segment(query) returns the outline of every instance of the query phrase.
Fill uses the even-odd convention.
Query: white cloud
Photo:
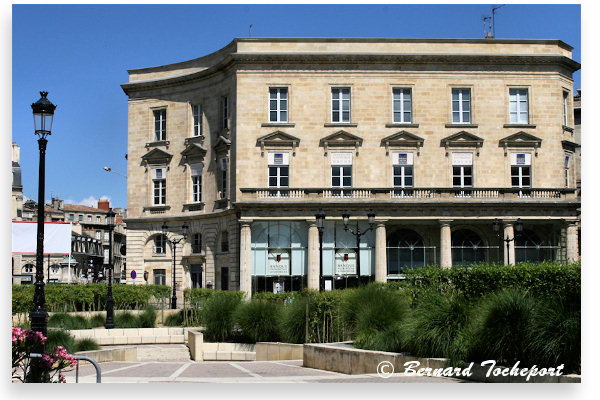
[[[92,195],[77,202],[71,199],[65,199],[64,202],[65,204],[78,205],[82,205],[96,208],[98,204],[97,204],[99,199]],[[110,197],[103,194],[100,198],[101,200],[104,199],[108,200],[110,203]]]

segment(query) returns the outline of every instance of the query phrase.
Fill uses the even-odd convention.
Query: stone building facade
[[[121,85],[128,98],[128,185],[127,250],[129,269],[148,273],[150,283],[171,283],[173,247],[160,231],[164,222],[169,226],[168,240],[180,239],[184,221],[190,226],[188,237],[177,246],[174,263],[177,291],[197,286],[250,292],[355,286],[360,281],[399,279],[406,268],[434,263],[446,267],[481,261],[502,262],[578,259],[578,168],[568,168],[566,161],[575,153],[572,73],[581,66],[571,58],[572,47],[558,40],[444,39],[236,39],[219,51],[200,58],[171,65],[129,70],[129,82]],[[342,212],[350,213],[350,228],[364,232],[359,243],[342,225]],[[319,232],[314,215],[321,209],[326,215],[322,241],[322,273]],[[502,238],[513,239],[517,220],[524,230],[506,245]],[[376,214],[372,228],[366,221],[370,209]]]

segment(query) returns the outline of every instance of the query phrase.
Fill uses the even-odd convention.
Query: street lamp
[[[45,216],[44,212],[45,176],[45,156],[47,141],[46,137],[52,134],[51,133],[54,111],[57,107],[47,99],[48,92],[40,92],[41,98],[36,102],[31,105],[33,112],[35,134],[39,136],[38,143],[40,156],[38,190],[37,242],[36,255],[36,277],[33,302],[33,308],[30,314],[31,328],[34,331],[40,332],[46,337],[48,315],[45,309],[45,303],[43,267],[44,223]],[[46,349],[42,343],[38,352],[42,352]]]
[[[127,178],[127,176],[115,171],[113,171],[110,167],[106,166],[104,166],[103,169],[108,172],[112,172],[113,173],[121,176],[122,177]]]
[[[342,215],[343,222],[345,231],[348,231],[356,237],[356,257],[357,267],[358,283],[360,287],[361,282],[360,259],[359,249],[361,236],[374,229],[373,228],[375,218],[375,214],[373,210],[371,210],[367,213],[368,221],[370,227],[363,232],[361,232],[358,223],[358,219],[356,222],[356,230],[351,230],[353,229],[348,227],[350,215],[348,211],[344,211]]]
[[[113,232],[115,225],[115,217],[116,215],[112,208],[110,208],[106,215],[106,219],[107,225],[109,232],[109,247],[108,270],[108,284],[106,306],[106,319],[105,328],[110,329],[114,328],[114,301],[112,295],[112,271],[114,267],[113,262]]]
[[[183,223],[182,227],[182,238],[176,239],[178,240],[173,239],[169,239],[167,235],[168,231],[168,227],[165,221],[161,228],[165,240],[172,244],[173,252],[173,256],[172,279],[172,287],[173,289],[172,294],[171,305],[171,309],[176,309],[177,307],[176,289],[175,284],[175,265],[176,249],[176,245],[187,238],[188,230],[189,228],[186,222]]]
[[[509,238],[508,235],[504,239],[500,233],[500,221],[496,218],[493,223],[493,229],[497,236],[499,238],[506,243],[507,257],[506,262],[510,263],[509,251],[510,249],[510,242],[515,240],[516,237],[521,236],[523,229],[523,224],[520,218],[517,219],[515,225],[515,232],[513,238]]]
[[[323,273],[323,241],[324,221],[326,216],[322,209],[315,214],[317,227],[319,234],[320,255],[319,268],[319,290],[322,291],[323,289],[323,284],[324,280]]]

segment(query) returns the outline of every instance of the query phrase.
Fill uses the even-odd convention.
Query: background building
[[[504,262],[578,259],[578,169],[571,164],[578,147],[574,137],[572,73],[581,66],[571,58],[572,47],[558,40],[474,39],[237,39],[213,54],[180,63],[129,71],[129,82],[121,86],[129,98],[127,251],[130,270],[147,271],[154,283],[171,282],[173,250],[160,231],[166,221],[172,238],[180,238],[183,221],[191,227],[187,240],[177,250],[175,276],[179,295],[184,288],[199,286],[227,290],[262,291],[354,286],[361,281],[398,279],[404,269],[432,263],[447,267],[481,261]],[[359,242],[343,228],[341,215],[347,209],[353,229],[368,230],[367,211],[374,210],[376,222]],[[326,215],[323,237],[323,266],[320,274],[319,236],[315,215],[321,208]],[[522,221],[523,233],[506,246],[500,237],[514,238],[516,221]],[[495,219],[501,221],[499,236],[493,229]]]

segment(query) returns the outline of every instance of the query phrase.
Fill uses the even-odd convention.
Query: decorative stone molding
[[[509,147],[517,147],[534,148],[536,158],[538,155],[538,150],[541,145],[542,139],[528,133],[521,131],[509,136],[504,138],[499,141],[500,146],[504,148],[504,155],[507,156]]]
[[[362,145],[363,139],[350,133],[343,130],[341,130],[325,137],[320,140],[320,146],[324,146],[324,154],[327,155],[329,147],[355,147],[356,155],[360,154],[358,148]]]
[[[261,137],[257,139],[257,144],[261,149],[261,156],[264,156],[265,148],[270,147],[291,147],[293,156],[295,156],[296,149],[299,145],[300,139],[294,136],[278,130],[266,135]]]
[[[477,156],[479,156],[480,150],[483,144],[484,139],[480,137],[465,131],[460,131],[441,140],[442,147],[445,147],[446,155],[447,157],[450,151],[450,147],[475,147]]]
[[[389,155],[390,147],[415,147],[418,155],[420,155],[420,149],[424,143],[424,139],[418,136],[404,130],[403,130],[391,135],[386,137],[381,140],[381,146],[384,146],[386,150],[386,156]]]

